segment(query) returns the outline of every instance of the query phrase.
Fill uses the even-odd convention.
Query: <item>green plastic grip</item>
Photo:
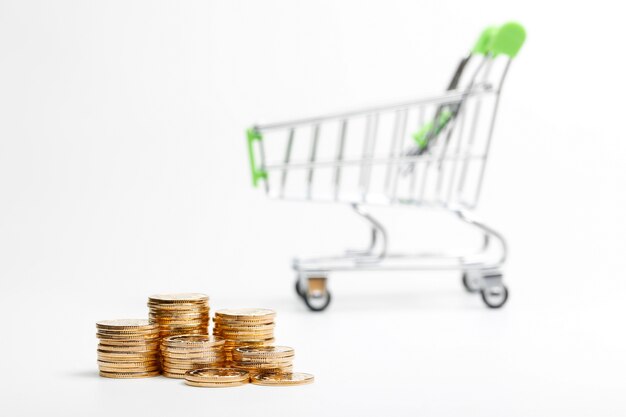
[[[472,50],[472,53],[482,55],[486,55],[489,51],[491,41],[494,35],[498,29],[496,26],[489,26],[482,31]]]
[[[266,171],[258,167],[256,163],[254,151],[254,141],[262,141],[262,136],[260,132],[253,128],[247,129],[247,141],[250,164],[251,168],[252,182],[254,187],[258,187],[258,182],[262,179],[267,180],[268,176]]]
[[[429,140],[438,135],[445,127],[452,118],[452,114],[450,110],[446,109],[440,113],[436,127],[433,130],[434,124],[432,121],[428,122],[417,132],[413,136],[413,138],[416,142],[421,151],[422,150],[425,149],[428,144]]]
[[[491,26],[486,28],[482,33],[472,49],[472,53],[476,54],[485,55],[489,54],[493,56],[505,55],[510,58],[514,58],[521,48],[526,38],[526,34],[525,30],[521,24],[514,22],[508,22],[499,27]]]

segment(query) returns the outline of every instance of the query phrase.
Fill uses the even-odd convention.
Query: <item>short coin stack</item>
[[[209,336],[195,335],[181,335],[179,336],[171,336],[162,340],[161,347],[162,367],[164,376],[172,378],[185,378],[185,372],[200,368],[215,368],[223,366],[224,362],[224,340],[217,340]]]
[[[151,322],[158,324],[161,337],[167,337],[176,335],[191,334],[208,335],[209,311],[208,296],[204,294],[194,293],[181,293],[179,294],[161,294],[150,296],[148,302],[148,306],[150,310],[149,315]]]
[[[264,346],[262,347],[241,347],[235,348],[232,352],[232,356],[233,360],[231,365],[235,368],[245,370],[249,372],[252,377],[261,373],[290,373],[293,368],[292,362],[294,357],[294,348],[283,346]]]
[[[109,320],[96,322],[97,336],[99,340],[98,351],[98,361],[100,376],[114,378],[139,378],[159,375],[159,329],[157,325],[151,323],[146,319],[125,319],[123,320]]]
[[[249,374],[245,371],[228,368],[206,368],[189,371],[185,376],[185,381],[188,385],[200,387],[229,387],[242,385],[248,383],[250,378]]]
[[[213,320],[215,325],[213,331],[214,336],[221,338],[225,340],[225,344],[224,348],[227,364],[233,360],[232,353],[233,349],[244,346],[259,347],[271,345],[274,341],[274,326],[275,313],[273,310],[263,309],[248,308],[246,309],[226,309],[217,311]]]

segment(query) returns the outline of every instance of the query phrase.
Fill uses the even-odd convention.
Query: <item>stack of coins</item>
[[[265,346],[263,347],[241,347],[235,348],[232,352],[232,366],[236,368],[248,371],[252,376],[262,373],[290,373],[293,369],[292,363],[294,356],[294,348],[283,346]]]
[[[194,293],[183,293],[181,294],[161,294],[150,296],[148,302],[148,306],[150,310],[149,319],[154,323],[158,324],[161,337],[167,337],[177,335],[189,334],[208,335],[209,313],[208,296],[204,294]]]
[[[251,377],[251,382],[256,385],[275,386],[303,385],[313,383],[314,379],[313,375],[305,373],[284,373],[280,374],[274,373],[263,373]]]
[[[157,325],[151,323],[146,319],[127,319],[123,320],[111,320],[96,322],[97,335],[99,339],[98,352],[98,361],[100,376],[114,378],[134,378],[147,377],[159,375],[159,329]]]
[[[161,347],[161,352],[163,375],[167,377],[183,379],[187,371],[202,368],[208,368],[221,367],[224,363],[223,340],[217,340],[209,336],[193,335],[181,335],[179,336],[171,336],[162,340]]]
[[[232,360],[232,352],[234,348],[246,346],[257,347],[268,346],[272,344],[274,340],[274,325],[275,312],[267,309],[259,309],[250,308],[246,309],[230,309],[220,310],[215,313],[213,334],[217,337],[221,338],[225,340],[224,351],[228,365]]]
[[[188,385],[200,387],[229,387],[242,385],[248,383],[250,378],[249,374],[245,371],[227,368],[206,368],[189,371],[185,375],[185,381]]]

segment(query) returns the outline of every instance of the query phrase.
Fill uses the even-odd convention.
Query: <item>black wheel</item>
[[[331,302],[331,295],[329,291],[325,291],[325,292],[319,295],[312,295],[306,294],[302,296],[303,299],[306,305],[311,311],[318,312],[325,310]]]
[[[506,303],[508,299],[508,290],[506,286],[502,285],[480,290],[482,299],[487,306],[494,309],[502,307]]]
[[[480,280],[479,276],[475,275],[471,277],[470,276],[467,271],[464,271],[462,275],[462,282],[463,286],[468,292],[473,293],[480,291]]]
[[[295,289],[296,293],[299,297],[303,297],[304,296],[304,292],[301,287],[300,284],[300,280],[298,279],[296,279],[295,284]]]

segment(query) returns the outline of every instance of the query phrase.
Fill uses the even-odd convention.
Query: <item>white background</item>
[[[621,14],[609,2],[575,3],[480,1],[46,1],[0,1],[0,268],[2,335],[0,346],[0,412],[4,415],[178,415],[182,413],[280,415],[625,416],[623,395],[626,360],[624,263],[626,144],[623,137],[623,35]],[[512,293],[503,310],[487,311],[478,297],[464,293],[456,273],[337,274],[329,280],[335,301],[327,312],[311,315],[293,294],[292,255],[338,250],[365,240],[367,232],[345,207],[274,202],[250,186],[244,131],[250,125],[442,92],[457,62],[484,26],[511,19],[524,23],[529,38],[511,70],[504,93],[483,198],[476,214],[507,235],[512,251],[505,278]],[[223,390],[193,389],[168,378],[123,381],[97,377],[95,320],[147,316],[145,301],[152,292],[196,291],[209,293],[212,308],[256,306],[278,310],[277,342],[296,347],[296,369],[316,374],[316,383],[307,387],[276,389],[252,386]],[[418,246],[455,241],[458,223],[437,213],[403,212],[399,239]]]

